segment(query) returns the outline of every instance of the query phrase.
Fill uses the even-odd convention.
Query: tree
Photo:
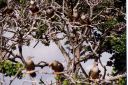
[[[125,35],[126,28],[125,11],[126,7],[124,3],[126,1],[114,0],[43,0],[9,0],[5,3],[1,2],[0,3],[6,4],[1,7],[0,11],[1,15],[0,14],[1,44],[1,63],[0,67],[1,71],[0,72],[8,76],[15,76],[15,78],[20,75],[22,79],[22,70],[26,68],[26,62],[22,53],[22,48],[24,45],[29,46],[32,40],[32,39],[36,39],[37,43],[34,47],[40,42],[46,46],[50,46],[50,42],[54,42],[58,47],[63,55],[67,64],[65,72],[59,72],[59,74],[63,74],[64,80],[56,84],[67,84],[75,83],[73,84],[81,83],[79,84],[86,83],[99,83],[97,84],[107,83],[105,78],[106,74],[106,66],[102,64],[102,61],[100,60],[102,52],[108,52],[114,54],[109,62],[108,60],[108,66],[113,66],[116,72],[109,81],[115,80],[121,77],[127,77],[123,74],[126,73],[126,44],[125,46],[126,39]],[[90,78],[81,64],[82,62],[86,63],[90,59],[96,60],[104,68],[104,72],[98,80],[92,79],[90,81]],[[50,64],[44,61],[40,61],[35,67],[40,67],[42,69]],[[14,35],[9,38],[3,35],[9,33]],[[36,70],[32,70],[34,71],[26,72],[31,75]],[[16,57],[20,59],[22,63],[16,61]],[[123,63],[121,67],[117,67],[119,63]],[[17,54],[13,53],[17,49],[19,53]],[[9,71],[13,69],[14,67],[16,71]],[[80,77],[82,71],[83,78]],[[124,69],[122,72],[120,68]],[[118,62],[119,59],[122,62]],[[117,5],[117,3],[120,4],[122,5]],[[113,58],[115,60],[112,62]],[[119,76],[116,74],[120,74]],[[9,67],[10,64],[10,69]]]

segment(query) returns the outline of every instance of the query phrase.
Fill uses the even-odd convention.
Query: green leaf
[[[69,81],[68,80],[64,80],[62,85],[69,85]]]

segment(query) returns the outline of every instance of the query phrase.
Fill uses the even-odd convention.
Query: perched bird
[[[78,11],[77,10],[73,10],[73,17],[76,18],[78,17]]]
[[[60,62],[55,60],[56,61],[54,61],[48,65],[52,68],[53,71],[54,69],[55,75],[56,79],[57,77],[56,83],[57,81],[57,85],[62,85],[62,81],[63,82],[65,78],[64,74],[63,74],[59,72],[63,72],[64,71],[64,67],[63,66]]]
[[[32,60],[33,57],[29,56],[28,58],[27,56],[26,63],[26,71],[31,73],[30,74],[31,77],[36,77],[36,73],[34,72],[30,72],[36,70],[35,69],[35,65],[33,61]]]
[[[74,9],[73,12],[72,17],[75,22],[78,21],[79,17],[79,15],[78,10]]]
[[[82,13],[80,18],[83,20],[85,20],[86,19],[86,15],[83,13]]]
[[[5,14],[9,15],[13,12],[13,8],[11,7],[7,7],[3,10],[2,14],[5,15]]]
[[[93,66],[90,70],[89,75],[90,79],[98,79],[99,77],[99,75],[100,71],[98,67],[98,63],[95,61],[94,60]]]
[[[31,0],[30,3],[30,4],[29,8],[32,14],[37,13],[39,11],[39,7],[38,7],[36,2],[33,0]]]
[[[89,15],[84,13],[81,13],[80,15],[80,19],[79,20],[81,24],[86,24],[90,25],[91,23],[89,17]]]
[[[64,71],[64,67],[63,66],[60,62],[55,60],[56,61],[54,61],[48,65],[52,68],[53,71],[54,69],[54,72],[63,72]]]
[[[47,18],[51,18],[54,14],[54,10],[55,11],[53,7],[48,7],[46,10],[46,12]]]

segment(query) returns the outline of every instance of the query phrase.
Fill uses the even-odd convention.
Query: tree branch
[[[99,62],[104,69],[104,73],[102,79],[105,79],[107,69],[106,68],[102,63],[100,59],[100,56],[99,58]]]
[[[84,69],[80,63],[80,67],[82,71],[86,78],[88,78],[89,77]]]
[[[42,61],[37,64],[35,64],[35,67],[41,67],[42,68],[49,65],[49,64],[43,61]],[[43,65],[40,64],[43,63]]]
[[[54,41],[55,43],[58,47],[62,53],[64,57],[66,60],[66,62],[69,62],[71,60],[68,54],[64,48],[61,44],[60,41]]]
[[[24,69],[22,68],[21,67],[15,75],[14,78],[10,80],[10,84],[9,85],[13,84],[12,83],[21,71],[22,70]]]

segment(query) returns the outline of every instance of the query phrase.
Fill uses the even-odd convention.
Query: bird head
[[[35,57],[29,56],[28,55],[27,60],[33,60],[31,59]]]
[[[83,12],[81,15],[81,19],[84,20],[85,20],[86,16]]]
[[[78,11],[77,10],[73,10],[73,17],[76,18],[78,17]]]
[[[48,65],[51,67],[57,65],[57,61],[55,60]]]
[[[49,64],[49,67],[55,72],[60,72],[64,71],[64,67],[63,66],[60,62],[55,60],[54,62],[53,60],[53,62]]]
[[[31,0],[30,3],[32,5],[36,2],[33,0]]]

